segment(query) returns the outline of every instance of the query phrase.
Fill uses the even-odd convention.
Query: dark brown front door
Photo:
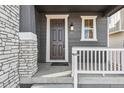
[[[50,22],[50,59],[55,60],[64,60],[65,58],[65,19],[51,19]]]

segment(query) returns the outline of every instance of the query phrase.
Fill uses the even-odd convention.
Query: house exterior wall
[[[115,32],[124,31],[124,8],[122,8],[122,9],[118,11],[114,14],[109,17],[109,30],[110,34]]]
[[[18,37],[19,29],[19,6],[5,5],[7,6],[1,5],[0,8],[0,88],[3,87],[7,87],[9,88],[14,87],[18,87],[19,81],[18,64],[18,55],[19,51],[18,47],[19,43],[19,35]]]
[[[109,47],[114,48],[123,48],[124,46],[124,32],[120,32],[118,33],[114,33],[116,34],[109,35]]]
[[[85,14],[87,13],[67,13],[69,14],[68,21],[68,30],[71,23],[73,23],[75,32],[68,31],[68,39],[69,55],[69,62],[71,62],[72,51],[72,47],[75,46],[90,47],[107,47],[107,19],[106,17],[102,17],[96,13],[95,14],[91,13]],[[40,62],[46,62],[46,17],[44,13],[40,13],[36,12],[36,30],[38,38],[38,49],[39,53],[38,60]],[[97,42],[93,41],[80,41],[81,35],[81,28],[82,20],[80,16],[84,16],[82,15],[98,15],[96,23],[97,37],[98,41]]]
[[[109,29],[110,27],[109,32],[109,47],[116,48],[120,48],[124,47],[124,8],[121,9],[121,10],[116,13],[113,15],[112,16],[114,17],[115,15],[115,18],[112,18],[110,16],[111,21],[109,25]],[[111,28],[111,25],[114,21],[115,23],[115,25],[113,25],[113,28]],[[118,18],[116,18],[117,13],[119,14]],[[118,19],[120,20],[116,22],[117,19]],[[111,29],[112,30],[112,34],[111,31]],[[119,27],[118,29],[116,28]]]

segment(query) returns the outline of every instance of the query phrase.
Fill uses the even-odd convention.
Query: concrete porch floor
[[[34,78],[37,77],[71,77],[71,64],[69,63],[68,62],[69,66],[51,66],[51,63],[38,63],[38,69],[37,73],[33,76]]]
[[[71,64],[68,65],[70,66],[51,66],[51,63],[39,63],[38,66],[38,70],[36,74],[34,76],[30,77],[21,77],[20,80],[20,84],[31,84],[33,85],[32,88],[72,88],[73,86],[73,77],[71,77]],[[124,75],[105,75],[104,77],[101,75],[97,75],[87,74],[89,75],[84,74],[83,75],[79,75],[80,78],[78,80],[80,81],[78,82],[81,88],[84,87],[84,88],[87,87],[92,87],[90,88],[95,87],[124,87]]]
[[[38,66],[38,71],[31,77],[21,77],[20,80],[21,84],[42,84],[40,83],[45,84],[53,84],[58,83],[58,84],[62,83],[67,84],[72,84],[73,80],[73,78],[71,76],[71,64],[68,65],[70,66],[51,66],[51,63],[39,63]]]

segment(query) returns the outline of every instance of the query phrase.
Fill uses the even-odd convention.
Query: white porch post
[[[76,50],[72,50],[72,75],[74,79],[74,88],[77,88],[78,86],[78,79],[77,66],[77,51]]]
[[[124,73],[124,51],[122,49],[121,54],[121,58],[122,66],[122,70]]]

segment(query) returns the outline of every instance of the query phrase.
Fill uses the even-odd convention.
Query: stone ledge
[[[37,35],[31,32],[19,32],[19,36],[20,40],[37,40]]]

